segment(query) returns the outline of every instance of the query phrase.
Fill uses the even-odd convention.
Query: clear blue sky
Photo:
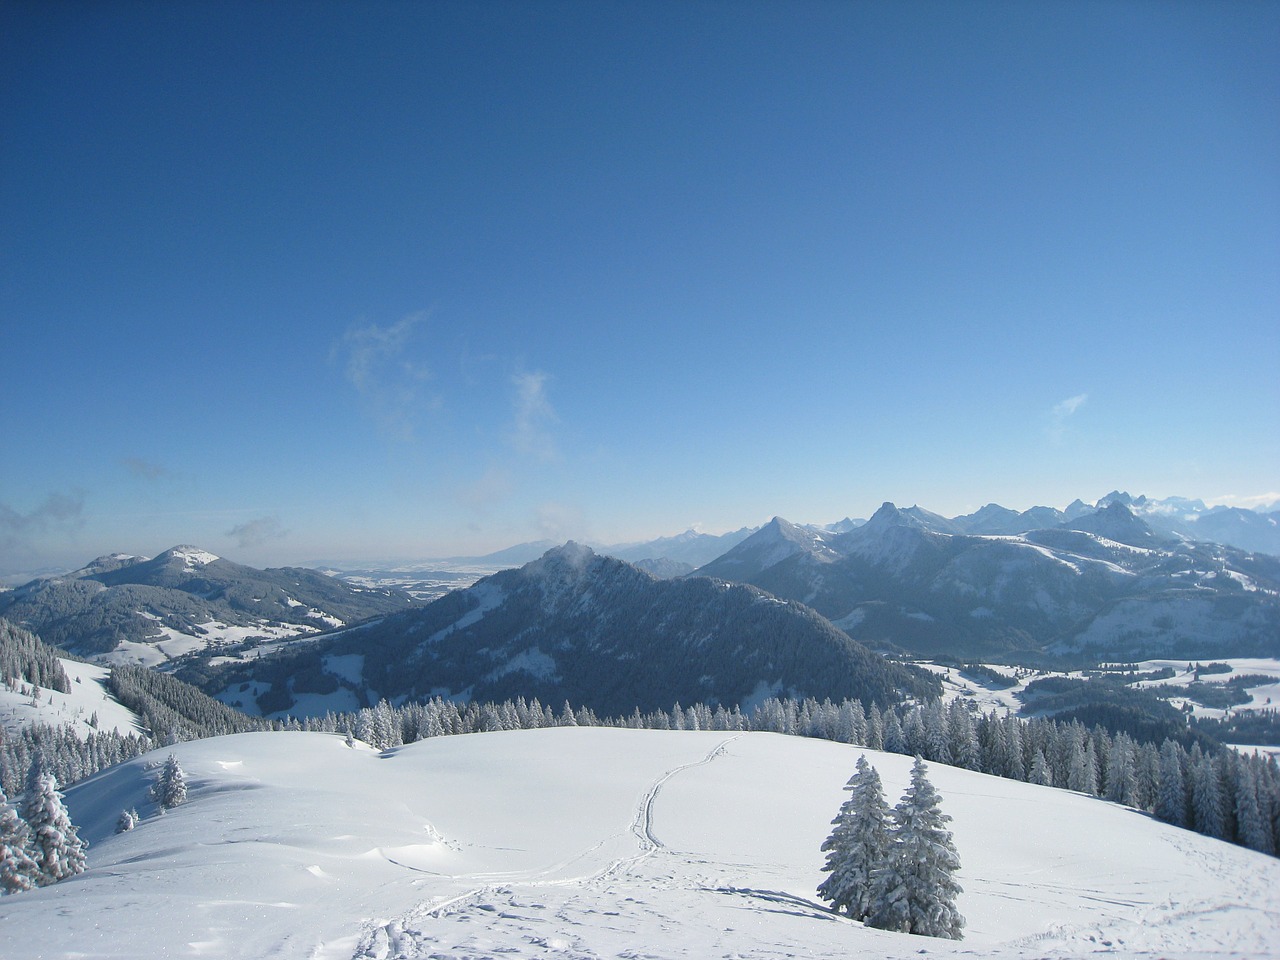
[[[886,498],[955,516],[993,500],[1015,508],[1096,498],[1112,490],[1245,501],[1280,491],[1280,11],[1278,3],[584,3],[7,3],[0,7],[0,572],[80,563],[108,550],[150,554],[187,541],[249,564],[476,553],[539,537],[620,541],[675,533],[695,524],[716,533],[781,515],[801,523],[868,515]]]

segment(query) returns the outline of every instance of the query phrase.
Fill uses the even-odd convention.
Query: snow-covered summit
[[[164,561],[174,561],[183,564],[192,569],[196,569],[221,559],[218,555],[193,545],[177,545],[164,552],[156,559]]]

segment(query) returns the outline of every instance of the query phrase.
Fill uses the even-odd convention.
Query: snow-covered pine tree
[[[1184,827],[1189,824],[1188,809],[1188,796],[1182,770],[1182,760],[1184,752],[1178,744],[1170,739],[1165,739],[1160,751],[1159,782],[1155,813],[1159,818],[1176,826]]]
[[[872,872],[884,863],[890,847],[888,828],[890,810],[884,799],[882,785],[878,773],[861,755],[856,763],[856,771],[844,788],[850,795],[833,821],[834,829],[820,849],[829,854],[822,870],[830,874],[818,888],[817,893],[822,899],[831,901],[833,911],[846,913],[855,919],[866,919],[870,906]]]
[[[133,830],[137,825],[139,818],[135,809],[130,808],[122,811],[117,821],[116,832],[117,834]]]
[[[873,875],[871,908],[867,923],[876,928],[960,940],[965,919],[957,911],[955,900],[962,889],[952,876],[961,866],[950,833],[944,826],[951,818],[940,811],[940,796],[927,778],[924,761],[917,755],[908,789],[894,811],[891,834],[892,846],[885,865],[875,870]]]
[[[33,766],[33,774],[29,779],[28,790],[23,800],[22,815],[31,831],[31,856],[35,860],[38,871],[36,881],[39,886],[51,884],[84,871],[86,862],[85,850],[88,845],[79,838],[76,827],[72,823],[53,774],[43,771],[38,761]]]
[[[1029,782],[1040,785],[1053,786],[1051,769],[1042,750],[1037,748],[1033,756],[1029,778]]]
[[[29,850],[31,842],[30,830],[27,824],[8,801],[2,789],[0,789],[0,894],[11,894],[31,889],[36,883],[39,872],[38,866],[31,856]]]
[[[182,804],[186,799],[186,782],[185,775],[175,755],[169,754],[150,791],[151,798],[157,802],[163,810]]]
[[[1198,762],[1193,765],[1191,791],[1194,825],[1197,832],[1220,839],[1227,839],[1226,814],[1223,795],[1216,762],[1212,756],[1201,756]]]

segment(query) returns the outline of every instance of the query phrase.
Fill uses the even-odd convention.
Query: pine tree
[[[27,823],[19,817],[13,806],[9,804],[5,794],[0,789],[0,893],[9,894],[29,890],[35,885],[39,872],[38,866],[30,854],[31,836]]]
[[[136,810],[131,808],[122,811],[117,821],[116,832],[117,834],[133,830],[137,825],[139,818]]]
[[[894,811],[891,851],[884,866],[874,870],[869,925],[883,929],[960,940],[964,921],[954,902],[962,889],[952,876],[961,866],[950,833],[944,825],[952,819],[939,810],[940,797],[927,777],[924,761],[918,756],[912,770],[911,785]]]
[[[151,798],[157,802],[162,809],[167,809],[184,803],[186,799],[186,784],[185,775],[175,755],[169,754],[163,767],[150,790]]]
[[[1053,786],[1051,769],[1042,750],[1037,748],[1033,756],[1029,779],[1030,783],[1046,786]]]
[[[1165,739],[1160,751],[1160,770],[1158,794],[1156,798],[1156,815],[1164,821],[1179,827],[1188,826],[1188,797],[1182,770],[1182,748],[1171,739]]]
[[[1192,787],[1191,791],[1194,823],[1195,830],[1203,834],[1221,839],[1226,839],[1226,814],[1217,765],[1213,757],[1203,755],[1198,763],[1194,765],[1192,772]]]
[[[38,761],[33,766],[33,773],[23,804],[22,814],[30,829],[32,839],[31,854],[37,865],[37,884],[41,886],[51,884],[84,871],[86,862],[85,850],[88,845],[79,838],[76,827],[72,823],[53,774],[43,772]]]
[[[829,854],[822,869],[831,875],[818,887],[818,896],[831,902],[833,911],[846,913],[855,919],[865,919],[870,907],[871,880],[874,869],[883,864],[890,848],[888,825],[890,811],[884,799],[881,781],[875,768],[870,766],[863,754],[857,762],[856,771],[844,788],[850,795],[833,821],[834,830],[820,848]]]

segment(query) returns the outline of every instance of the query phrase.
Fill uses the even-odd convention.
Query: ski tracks
[[[475,955],[465,949],[456,956],[483,956],[485,950],[494,950],[493,935],[502,936],[492,927],[509,925],[508,940],[523,941],[534,955],[549,951],[566,960],[580,955],[572,938],[558,932],[552,936],[544,925],[552,921],[544,904],[516,896],[515,887],[534,893],[538,888],[599,885],[631,873],[635,866],[666,848],[654,830],[655,806],[664,786],[675,777],[691,769],[704,766],[723,756],[730,744],[742,736],[738,733],[723,740],[699,759],[669,769],[651,783],[640,798],[626,832],[633,836],[639,848],[635,854],[615,859],[602,868],[582,876],[555,877],[569,865],[586,858],[610,842],[608,838],[562,862],[531,874],[490,875],[491,881],[454,895],[424,901],[397,918],[367,923],[352,960],[404,960],[435,956],[443,943],[432,933],[422,928],[434,920],[455,916],[461,926],[476,920],[492,935],[461,938]],[[554,919],[567,920],[562,909]],[[466,876],[454,878],[465,882]]]

